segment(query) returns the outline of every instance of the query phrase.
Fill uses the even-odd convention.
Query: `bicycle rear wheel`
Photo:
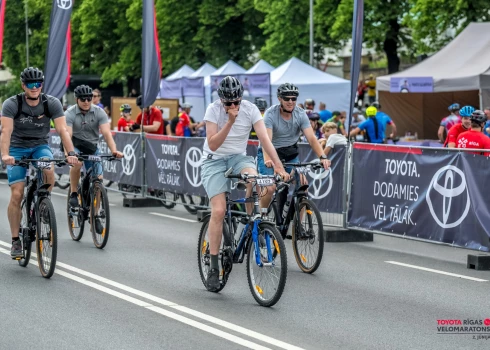
[[[46,197],[41,199],[39,203],[37,217],[37,238],[36,243],[39,268],[42,276],[49,279],[53,274],[55,269],[57,256],[57,227],[55,213],[53,206],[49,198]]]
[[[191,214],[195,215],[206,203],[206,197],[194,195],[187,195],[181,194],[181,199],[185,209]]]
[[[90,209],[90,221],[93,241],[95,246],[100,249],[104,248],[108,242],[110,225],[110,216],[109,203],[107,193],[103,185],[98,181],[93,184]]]
[[[71,190],[68,191],[67,202],[67,215],[70,237],[75,241],[79,241],[82,237],[84,232],[84,228],[85,220],[83,214],[82,199],[81,189],[79,185],[77,193],[78,193],[78,200],[79,204],[78,206],[78,210],[72,211],[69,202],[70,198]]]
[[[20,231],[19,236],[22,243],[23,251],[23,257],[18,261],[19,265],[23,267],[27,267],[29,263],[31,255],[31,250],[32,246],[29,234],[29,220],[28,218],[29,212],[26,201],[24,198],[21,205],[21,216]]]
[[[247,250],[247,277],[250,290],[254,298],[259,305],[267,307],[275,305],[281,297],[285,287],[287,276],[287,256],[284,242],[277,228],[273,224],[263,222],[259,224],[259,229],[257,241],[251,240],[248,245]],[[257,265],[257,258],[265,265],[262,266]]]
[[[320,265],[322,259],[324,247],[324,240],[323,225],[321,215],[317,207],[311,200],[304,198],[299,204],[301,222],[297,223],[297,218],[295,217],[293,225],[292,242],[293,240],[293,251],[298,265],[303,272],[311,274],[317,270]],[[306,234],[306,237],[301,236],[297,231],[301,224]]]
[[[163,206],[168,209],[172,209],[176,205],[177,195],[174,193],[168,191],[158,190],[156,192],[155,190],[155,195],[160,201]]]

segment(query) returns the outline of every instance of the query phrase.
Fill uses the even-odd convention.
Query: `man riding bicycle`
[[[299,90],[295,85],[288,83],[284,83],[277,88],[277,96],[279,103],[270,107],[265,114],[264,119],[267,134],[277,152],[280,159],[290,163],[299,163],[298,141],[302,132],[326,170],[330,166],[330,162],[325,154],[317,138],[310,122],[309,118],[304,110],[296,106],[296,102],[299,94]],[[261,175],[272,175],[274,163],[268,153],[263,151],[262,147],[259,146],[257,156],[258,170]],[[265,195],[261,198],[260,202],[261,208],[268,208],[275,190],[275,185],[268,187]],[[286,167],[286,172],[291,173],[293,167]],[[284,201],[280,201],[280,205],[279,212],[281,212]],[[287,192],[282,192],[287,195]]]
[[[68,152],[67,162],[73,164],[79,162],[75,156],[74,148],[66,128],[66,122],[62,106],[58,98],[48,95],[42,94],[41,91],[44,80],[43,72],[39,68],[28,67],[21,73],[20,78],[24,92],[9,98],[3,103],[1,117],[2,132],[1,147],[2,161],[7,166],[8,181],[11,191],[11,196],[8,208],[8,216],[12,238],[11,257],[15,259],[23,255],[21,243],[19,239],[19,232],[21,217],[21,203],[24,191],[26,173],[27,169],[22,166],[15,166],[15,161],[22,158],[33,159],[48,158],[53,160],[53,154],[48,145],[51,119],[52,120],[65,148]],[[46,182],[51,185],[50,191],[54,183],[54,166],[48,169],[43,170]]]
[[[92,100],[93,92],[92,88],[86,85],[80,85],[75,88],[74,93],[77,103],[66,111],[67,125],[67,129],[72,140],[76,152],[86,155],[95,155],[99,154],[98,144],[99,138],[99,129],[102,134],[110,150],[115,157],[122,158],[123,154],[117,150],[116,145],[112,136],[109,119],[107,115],[103,109],[92,104]],[[78,163],[70,169],[70,184],[71,192],[69,201],[70,207],[78,207],[79,203],[77,193],[82,163]],[[101,179],[103,172],[100,162],[84,161],[87,170],[93,167],[93,174]]]
[[[207,280],[207,290],[216,290],[220,287],[218,259],[219,249],[221,243],[226,205],[225,193],[231,191],[231,182],[224,177],[225,172],[230,168],[234,169],[233,173],[242,173],[257,174],[253,158],[246,156],[246,150],[248,139],[252,126],[267,153],[271,155],[275,172],[282,176],[286,181],[290,177],[285,171],[270,140],[267,135],[262,117],[257,107],[249,101],[242,100],[243,92],[243,87],[239,80],[228,75],[221,81],[217,92],[220,99],[210,104],[207,109],[204,117],[207,135],[203,148],[202,183],[210,200],[211,214],[209,225],[211,268],[208,273]],[[251,192],[251,186],[247,186],[247,197]],[[247,206],[249,213],[252,207]]]

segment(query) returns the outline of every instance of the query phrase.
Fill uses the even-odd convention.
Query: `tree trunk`
[[[390,29],[387,33],[383,45],[383,49],[385,53],[387,58],[388,68],[388,74],[395,73],[399,71],[400,59],[399,60],[397,49],[398,49],[398,45],[400,26],[396,19],[392,19],[390,22]]]

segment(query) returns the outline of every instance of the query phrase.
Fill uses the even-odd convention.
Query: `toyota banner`
[[[487,177],[484,169],[488,169],[488,157],[462,152],[454,152],[419,148],[355,143],[353,154],[353,172],[349,216],[349,227],[360,228],[398,234],[411,237],[446,243],[477,250],[489,251],[490,221],[490,199],[485,193]]]

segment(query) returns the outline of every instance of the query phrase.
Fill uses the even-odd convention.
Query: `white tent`
[[[189,76],[192,78],[204,77],[205,98],[196,97],[192,97],[186,98],[186,102],[191,104],[193,107],[191,114],[196,121],[201,120],[204,118],[205,111],[210,99],[209,94],[211,78],[210,77],[211,74],[216,71],[216,68],[212,65],[208,63],[204,63],[204,64]]]
[[[189,77],[196,71],[186,64],[185,64],[175,72],[170,75],[165,79],[168,80],[173,80],[178,79],[184,77]]]
[[[209,85],[205,86],[206,94],[206,99],[207,103],[210,103],[218,98],[217,92],[215,91],[211,94],[211,85],[215,84],[216,86],[218,83],[218,79],[214,76],[232,75],[241,74],[245,74],[246,70],[242,67],[233,61],[229,60],[223,65],[211,74],[211,79]]]
[[[209,77],[216,69],[215,67],[208,63],[205,63],[193,73],[189,76],[192,77]]]
[[[261,59],[252,67],[248,70],[247,69],[247,74],[248,74],[269,73],[275,69],[274,67],[267,62],[265,60]]]
[[[272,91],[274,95],[279,85],[288,82],[298,86],[300,94],[298,103],[302,103],[305,99],[310,98],[314,99],[316,104],[315,108],[318,109],[319,103],[322,102],[326,103],[328,110],[349,111],[350,95],[350,81],[328,74],[294,57],[271,72],[271,79]]]

